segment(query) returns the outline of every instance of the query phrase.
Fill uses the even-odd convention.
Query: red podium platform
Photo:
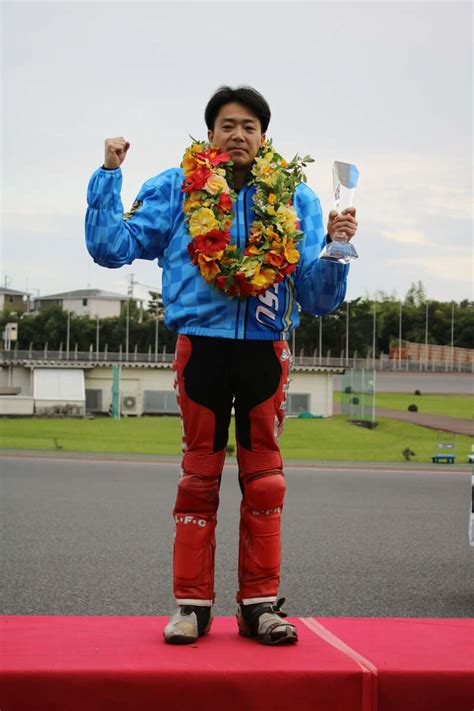
[[[472,620],[456,619],[290,618],[298,627],[300,642],[296,646],[269,648],[237,635],[235,621],[230,618],[215,619],[211,634],[194,645],[176,647],[164,645],[162,633],[166,617],[52,617],[0,616],[0,711],[185,711],[359,711],[471,711],[474,707],[474,626]]]

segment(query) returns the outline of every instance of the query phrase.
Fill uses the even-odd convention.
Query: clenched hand
[[[105,140],[105,152],[104,167],[108,169],[115,169],[121,166],[125,159],[129,148],[130,148],[130,143],[126,141],[123,137],[117,137],[113,138],[109,138]]]

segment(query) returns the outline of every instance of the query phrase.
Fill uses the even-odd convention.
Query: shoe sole
[[[274,646],[296,644],[298,641],[296,630],[290,634],[284,637],[274,640],[268,638],[262,637],[257,634],[254,634],[247,630],[243,629],[239,627],[239,635],[249,638],[255,639],[258,642],[267,646]]]

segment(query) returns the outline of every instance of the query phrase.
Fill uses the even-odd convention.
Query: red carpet
[[[211,634],[193,646],[172,647],[164,644],[161,633],[167,618],[161,617],[40,617],[0,616],[0,711],[139,711],[147,709],[177,711],[339,711],[471,711],[474,707],[474,627],[472,621],[461,619],[426,619],[318,618],[302,620],[292,619],[298,626],[300,641],[295,647],[269,648],[237,635],[235,621],[229,617],[214,620]]]

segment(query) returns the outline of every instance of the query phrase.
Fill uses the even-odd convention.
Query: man
[[[271,112],[267,102],[255,89],[222,87],[211,98],[205,111],[209,142],[220,150],[205,153],[205,146],[198,145],[183,161],[184,170],[173,168],[145,182],[130,212],[124,215],[120,197],[121,169],[130,144],[122,137],[105,140],[105,164],[90,178],[86,230],[88,250],[96,262],[107,267],[119,267],[137,258],[157,259],[163,270],[163,296],[167,326],[179,333],[174,366],[176,391],[183,420],[184,454],[175,508],[174,591],[178,607],[164,631],[166,643],[189,644],[210,630],[214,590],[214,561],[216,514],[232,407],[235,411],[240,486],[242,493],[239,551],[238,632],[269,645],[290,644],[298,641],[295,626],[286,622],[277,596],[280,573],[280,521],[286,485],[277,440],[282,427],[289,366],[288,334],[299,324],[297,303],[314,315],[326,315],[344,300],[348,267],[340,263],[317,259],[325,242],[343,230],[350,239],[356,232],[355,209],[330,213],[326,236],[318,197],[302,182],[296,185],[289,202],[277,176],[285,177],[285,161],[278,162],[265,140]],[[296,250],[290,238],[297,228],[303,233]],[[230,220],[231,193],[228,183],[232,183],[235,199]],[[257,213],[268,217],[255,222]]]

